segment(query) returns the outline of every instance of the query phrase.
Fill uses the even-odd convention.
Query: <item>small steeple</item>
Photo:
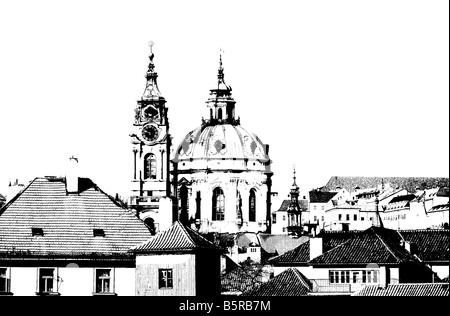
[[[239,125],[239,119],[235,119],[235,102],[231,94],[232,88],[225,83],[224,76],[224,71],[222,57],[222,49],[219,56],[219,65],[217,79],[217,87],[210,90],[210,96],[206,103],[209,110],[209,119],[206,120],[201,124],[205,126],[209,125],[226,124]]]
[[[154,57],[154,52],[153,54],[152,48],[154,44],[151,40],[149,43],[150,52],[148,69],[145,77],[147,81],[145,89],[143,95],[142,94],[142,99],[150,100],[150,99],[154,100],[155,99],[164,99],[161,94],[158,87],[157,82],[157,74],[155,71],[155,66],[153,61]]]

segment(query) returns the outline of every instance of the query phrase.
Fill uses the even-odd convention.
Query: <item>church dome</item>
[[[241,160],[265,162],[270,159],[266,152],[266,147],[256,135],[247,131],[241,125],[222,124],[212,126],[200,127],[188,133],[184,138],[177,149],[175,159],[180,162],[184,161],[205,160]]]
[[[231,94],[232,88],[225,83],[221,56],[218,74],[217,87],[210,90],[210,96],[206,103],[209,111],[209,118],[202,120],[202,125],[196,129],[188,133],[181,142],[175,153],[174,162],[177,162],[180,170],[186,169],[199,170],[256,170],[265,172],[270,170],[270,162],[268,154],[268,145],[263,144],[261,140],[254,134],[247,131],[240,125],[240,119],[235,117],[235,102]]]

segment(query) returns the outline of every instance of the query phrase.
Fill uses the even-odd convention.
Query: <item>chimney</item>
[[[73,156],[69,158],[69,162],[66,175],[66,187],[67,193],[77,193],[79,192],[78,181],[78,159]]]
[[[311,260],[319,256],[323,253],[323,239],[320,237],[313,237],[309,239],[310,247],[310,260]]]

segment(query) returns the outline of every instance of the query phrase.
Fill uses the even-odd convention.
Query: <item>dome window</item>
[[[223,190],[219,187],[218,187],[213,190],[212,205],[212,220],[215,221],[223,221],[225,218],[225,201],[224,194]]]

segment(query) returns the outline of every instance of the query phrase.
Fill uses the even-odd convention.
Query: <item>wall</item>
[[[57,267],[58,280],[59,280],[58,289],[61,296],[92,296],[94,291],[94,267],[88,267],[75,268],[68,267]],[[38,267],[11,267],[11,291],[14,296],[35,296],[37,291]],[[105,267],[114,270],[115,294],[119,295],[134,295],[135,291],[135,268],[114,268],[106,266]]]
[[[136,296],[196,296],[195,271],[195,254],[165,254],[163,255],[136,255],[136,272],[135,276],[136,284]],[[162,268],[173,269],[173,289],[159,289],[159,280],[158,269]]]

